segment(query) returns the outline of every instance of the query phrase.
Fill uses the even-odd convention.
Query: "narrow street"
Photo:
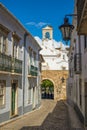
[[[4,125],[1,129],[0,127],[0,130],[47,130],[51,129],[49,130],[55,130],[53,129],[57,130],[62,128],[66,129],[73,128],[83,128],[82,124],[80,122],[74,114],[75,114],[73,110],[69,107],[68,106],[65,101],[61,101],[63,100],[57,102],[52,100],[42,100],[42,104],[41,108],[25,115],[19,119],[17,119],[17,120],[7,124],[8,125]],[[71,112],[71,117],[70,115]]]

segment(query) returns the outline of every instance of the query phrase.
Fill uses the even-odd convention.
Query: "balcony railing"
[[[18,73],[22,73],[22,61],[18,59],[12,57],[5,54],[0,53],[0,71],[11,72]]]
[[[38,74],[38,68],[36,66],[32,65],[30,65],[30,67],[29,74],[33,76],[37,76]]]
[[[22,73],[22,61],[18,59],[14,58],[12,60],[13,65],[12,63],[12,71],[16,73]]]
[[[80,74],[81,72],[81,53],[77,53],[76,55],[75,53],[74,60],[74,71],[76,74]]]

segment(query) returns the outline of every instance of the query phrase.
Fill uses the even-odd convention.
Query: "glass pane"
[[[1,43],[2,35],[0,33],[0,53],[1,51]]]
[[[4,95],[5,97],[5,91],[6,81],[4,80],[0,80],[0,106],[4,105],[5,101]]]
[[[69,27],[65,27],[66,39],[70,39],[70,28]]]
[[[0,106],[4,105],[3,104],[3,96],[0,96]]]
[[[65,37],[65,28],[62,27],[61,29],[63,40]]]
[[[4,35],[3,40],[3,48],[2,52],[5,53],[6,53],[6,37]]]

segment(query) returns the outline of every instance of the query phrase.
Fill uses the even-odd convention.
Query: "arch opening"
[[[54,85],[52,81],[47,79],[46,79],[42,81],[41,84],[41,93],[42,99],[54,99]]]

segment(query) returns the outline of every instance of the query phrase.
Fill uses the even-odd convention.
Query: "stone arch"
[[[68,76],[68,71],[66,70],[61,71],[63,70],[43,70],[42,73],[41,77],[41,81],[46,80],[44,79],[48,79],[53,82],[54,86],[54,100],[57,100],[66,99],[66,80]],[[62,80],[62,76],[64,78],[64,82],[62,82],[61,78]]]
[[[53,80],[48,78],[45,78],[41,81],[42,86],[41,86],[41,94],[42,94],[42,99],[54,99],[54,85],[55,84]],[[51,86],[44,86],[45,84],[44,83],[46,83],[48,81],[50,83]],[[45,82],[46,81],[46,82]],[[44,86],[44,87],[43,86]]]
[[[53,84],[55,87],[55,83],[52,78],[46,78],[48,77],[44,78],[40,81],[43,82],[41,81],[48,79],[46,80],[50,80]]]

